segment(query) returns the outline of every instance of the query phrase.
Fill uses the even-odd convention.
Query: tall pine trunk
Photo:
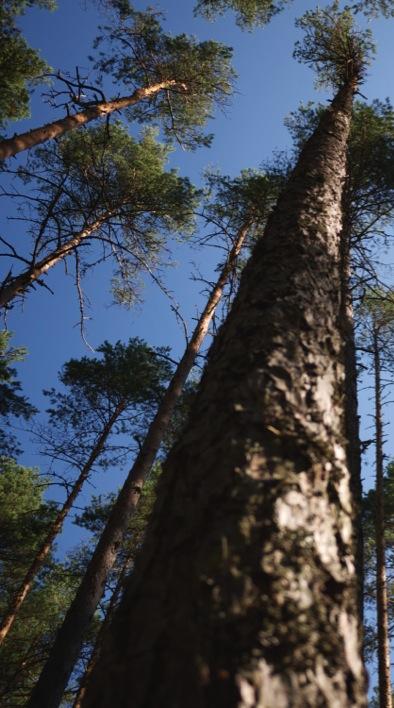
[[[102,452],[106,441],[116,421],[125,408],[125,403],[123,400],[116,408],[107,423],[104,427],[86,463],[83,467],[69,494],[58,513],[45,539],[39,548],[20,586],[14,595],[7,612],[0,625],[0,645],[3,643],[12,627],[23,604],[31,589],[35,579],[38,573],[42,567],[50,552],[53,542],[62,529],[64,521],[71,510],[73,505],[90,473],[95,462]]]
[[[102,101],[75,114],[46,124],[40,127],[0,141],[0,160],[8,159],[18,153],[36,146],[51,139],[57,138],[70,131],[78,128],[93,120],[106,116],[112,113],[134,105],[157,94],[162,90],[172,88],[178,84],[175,80],[167,80],[149,86],[136,89],[133,94],[110,101]],[[179,87],[185,89],[183,85]]]
[[[236,260],[248,233],[249,224],[245,224],[239,231],[234,245],[213,289],[188,345],[165,394],[155,417],[150,426],[145,440],[113,508],[103,533],[96,548],[76,596],[59,631],[50,655],[28,704],[28,708],[55,708],[59,705],[80,650],[84,636],[103,592],[106,579],[115,561],[131,517],[137,506],[144,482],[151,468],[171,419],[174,409],[206,335],[216,308],[222,296],[225,285],[236,264]]]
[[[140,558],[113,623],[112,633],[93,674],[83,708],[272,708],[365,707],[364,671],[360,656],[357,588],[353,549],[353,504],[344,435],[344,357],[340,326],[340,258],[341,198],[354,87],[350,82],[342,87],[302,152],[296,168],[244,272],[233,309],[215,341],[187,429],[170,454],[158,490],[158,499]]]
[[[23,294],[54,266],[73,252],[84,241],[88,238],[108,220],[112,216],[116,213],[116,210],[109,210],[89,226],[83,229],[39,261],[33,264],[18,276],[8,278],[0,288],[0,307],[5,307],[16,297]]]
[[[341,302],[340,319],[344,348],[345,380],[345,432],[347,451],[347,460],[350,474],[354,511],[354,529],[355,559],[358,588],[358,602],[360,618],[360,631],[362,631],[363,615],[364,575],[364,548],[361,512],[362,508],[361,451],[359,433],[358,398],[357,381],[357,361],[351,285],[351,207],[349,188],[349,174],[345,182],[342,202],[342,212],[343,220],[340,245],[341,255]]]
[[[379,685],[379,702],[380,708],[392,708],[391,671],[389,632],[388,599],[385,553],[384,489],[383,436],[382,405],[381,398],[382,386],[378,328],[374,320],[372,336],[374,367],[375,409],[375,430],[376,464],[375,524],[376,540],[376,589],[378,632],[378,663]]]

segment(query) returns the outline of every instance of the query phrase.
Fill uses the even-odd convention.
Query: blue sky
[[[314,74],[291,58],[297,34],[293,20],[317,3],[307,0],[297,0],[267,27],[248,33],[239,31],[230,15],[212,24],[193,17],[194,0],[163,0],[154,6],[165,11],[167,28],[173,33],[188,32],[202,39],[216,39],[234,47],[234,65],[238,74],[235,96],[225,113],[218,113],[208,128],[216,135],[211,148],[187,154],[178,149],[171,155],[171,164],[198,184],[206,166],[216,166],[224,173],[235,175],[243,168],[258,167],[261,162],[271,157],[275,150],[289,148],[289,136],[283,125],[283,118],[301,103],[310,100],[327,100],[328,95],[314,90]],[[54,295],[43,289],[30,294],[22,308],[16,307],[8,314],[7,325],[15,334],[14,343],[26,345],[30,355],[18,368],[24,389],[36,406],[42,405],[41,390],[56,384],[57,373],[66,359],[88,354],[76,325],[79,315],[72,279],[64,274],[61,264],[47,278]],[[144,337],[151,345],[170,345],[178,356],[184,347],[182,334],[166,299],[147,278],[144,304],[130,311],[111,305],[108,268],[102,267],[91,273],[84,285],[91,304],[86,330],[89,341],[94,347],[106,339],[112,341],[137,336]],[[30,10],[20,23],[31,45],[41,50],[43,56],[55,70],[73,71],[76,65],[85,68],[98,25],[104,20],[90,0],[58,0],[59,9],[55,12]],[[206,277],[211,277],[218,254],[210,250],[203,251],[184,246],[174,246],[174,257],[179,265],[166,273],[165,280],[180,305],[185,318],[190,321],[201,305],[200,286],[189,279],[195,264]],[[370,24],[379,49],[363,91],[367,99],[394,97],[393,72],[393,21],[381,20]],[[42,100],[38,89],[32,101],[32,118],[10,126],[10,133],[18,132],[53,119],[54,115]],[[16,226],[6,220],[12,212],[12,205],[4,203],[0,204],[2,215],[1,227],[4,234],[15,233]],[[39,459],[28,443],[21,462],[28,464],[40,464]],[[121,475],[115,473],[110,480],[97,478],[98,489],[116,484]],[[361,394],[361,411],[368,426],[368,391]],[[61,548],[76,540],[76,534],[68,524]],[[134,5],[142,10],[147,4],[137,0]],[[366,477],[371,480],[370,462]],[[393,252],[384,257],[393,261]],[[17,161],[24,163],[24,155]],[[387,452],[394,452],[389,444]]]

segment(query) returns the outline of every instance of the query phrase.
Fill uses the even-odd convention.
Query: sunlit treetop
[[[359,0],[361,1],[351,5],[351,9],[357,12],[361,12],[367,16],[372,17],[377,17],[382,14],[385,17],[389,17],[394,16],[394,4],[393,0]]]
[[[215,41],[199,42],[193,37],[184,34],[172,36],[164,32],[161,25],[162,14],[150,10],[140,12],[130,9],[120,22],[110,27],[103,27],[101,36],[96,39],[95,46],[100,50],[94,67],[103,75],[110,75],[118,91],[132,93],[135,89],[147,87],[163,82],[173,82],[170,86],[128,109],[126,114],[129,119],[144,123],[149,122],[160,125],[167,137],[180,143],[188,149],[211,143],[211,136],[205,134],[201,129],[213,113],[216,106],[226,105],[231,94],[235,74],[231,66],[232,49]]]
[[[195,12],[202,15],[210,20],[214,19],[216,16],[224,14],[227,10],[232,10],[236,15],[236,23],[244,29],[251,29],[255,26],[267,24],[272,18],[276,14],[281,11],[290,0],[198,0]]]
[[[384,330],[392,336],[394,333],[394,291],[386,288],[378,287],[380,288],[370,288],[365,294],[363,300],[363,311],[371,316],[375,326],[380,330]]]
[[[329,6],[308,11],[296,22],[296,26],[304,31],[304,39],[296,43],[294,54],[296,59],[312,67],[317,72],[317,85],[337,88],[351,81],[356,84],[362,82],[365,77],[366,69],[375,50],[370,30],[358,30],[354,25],[354,18],[350,9],[346,8],[341,12],[339,5],[336,1]]]
[[[213,172],[206,173],[207,191],[207,202],[205,208],[205,214],[207,218],[211,218],[217,224],[225,224],[226,230],[236,231],[246,224],[250,225],[251,238],[255,238],[263,232],[268,217],[276,203],[280,191],[284,184],[284,179],[282,175],[271,173],[267,171],[247,169],[242,171],[238,177],[233,178]]]
[[[99,220],[101,224],[96,226],[89,239],[90,249],[85,238],[78,254],[82,274],[99,262],[110,259],[116,268],[111,288],[116,301],[130,307],[138,300],[142,283],[140,276],[146,270],[156,269],[161,261],[167,237],[187,238],[194,229],[194,215],[199,199],[199,193],[187,178],[181,177],[175,169],[165,169],[171,147],[157,142],[155,129],[146,128],[139,140],[134,139],[119,122],[108,125],[103,124],[84,130],[68,133],[59,141],[45,144],[32,152],[26,165],[17,170],[14,182],[14,194],[21,206],[20,217],[26,219],[33,243],[33,263],[52,253],[55,247],[65,243],[89,225]]]
[[[194,12],[203,16],[209,20],[213,19],[229,10],[234,12],[236,16],[236,23],[243,29],[252,29],[253,27],[267,24],[272,18],[275,15],[282,11],[291,0],[197,0],[197,4]],[[377,17],[381,15],[389,17],[394,15],[394,4],[393,0],[360,0],[360,1],[350,5],[350,10],[356,13],[360,12],[369,17]],[[126,4],[129,0],[119,0],[119,5]],[[116,0],[106,0],[115,6]]]

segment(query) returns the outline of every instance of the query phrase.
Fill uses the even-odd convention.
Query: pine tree
[[[7,122],[29,117],[29,89],[35,85],[43,81],[42,75],[50,70],[49,66],[39,55],[37,51],[29,47],[17,27],[17,18],[24,13],[27,7],[36,6],[49,9],[54,9],[56,0],[3,0],[0,9],[0,83],[1,87],[0,98],[0,131],[4,128]]]
[[[376,479],[374,502],[374,514],[376,561],[376,592],[378,651],[379,697],[381,708],[392,708],[391,663],[389,632],[389,611],[385,541],[385,525],[386,521],[384,491],[384,447],[383,424],[383,406],[382,402],[383,390],[382,372],[384,368],[385,351],[390,352],[393,333],[394,309],[393,293],[380,291],[371,291],[364,300],[364,312],[369,315],[365,329],[364,338],[369,346],[372,359],[372,368],[374,379],[374,397],[375,409],[374,413],[375,429],[375,457]]]
[[[133,139],[119,123],[85,130],[66,136],[53,146],[39,148],[25,167],[16,171],[12,194],[20,205],[20,219],[24,214],[32,241],[30,254],[10,247],[11,263],[25,262],[27,266],[22,272],[14,275],[11,267],[0,288],[0,307],[8,306],[18,296],[25,296],[29,289],[45,284],[44,277],[50,269],[72,255],[76,260],[76,282],[80,285],[80,278],[92,265],[111,258],[114,264],[113,291],[116,301],[129,305],[138,299],[140,275],[144,270],[155,269],[159,263],[163,247],[170,234],[189,234],[193,223],[193,214],[199,196],[187,178],[180,177],[175,169],[165,170],[169,148],[160,144],[152,130],[146,130],[138,141]]]
[[[343,222],[341,236],[341,320],[345,349],[346,393],[346,430],[348,461],[351,472],[354,498],[358,501],[355,510],[355,530],[358,537],[357,572],[360,584],[360,609],[362,613],[363,549],[360,507],[361,503],[361,464],[357,402],[357,364],[353,307],[354,293],[358,299],[362,294],[366,282],[370,282],[374,272],[374,265],[370,258],[371,241],[379,245],[386,236],[394,215],[394,113],[390,102],[373,101],[370,105],[357,101],[354,105],[347,154],[347,168],[342,200]],[[290,115],[287,122],[295,144],[295,154],[299,153],[300,149],[316,126],[324,107],[308,104]]]
[[[33,416],[37,411],[29,402],[25,396],[21,394],[21,385],[16,376],[16,369],[9,365],[14,362],[22,360],[26,354],[26,349],[23,347],[14,348],[9,346],[11,335],[9,331],[4,330],[0,332],[0,413],[2,424],[2,430],[0,430],[0,455],[17,455],[20,451],[19,445],[14,435],[10,430],[11,423],[13,417],[20,418],[27,420]]]
[[[93,674],[85,708],[118,705],[132,707],[270,706],[365,705],[364,673],[360,655],[352,525],[353,511],[344,435],[344,368],[342,335],[339,324],[341,283],[340,266],[341,201],[353,97],[363,78],[370,38],[353,30],[350,12],[339,13],[335,8],[307,13],[301,22],[307,37],[296,53],[308,63],[318,65],[320,77],[335,84],[338,92],[306,145],[244,272],[232,311],[216,339],[185,433],[168,457],[158,489],[158,500],[141,554],[112,627],[111,637]]]
[[[112,510],[98,544],[89,563],[80,587],[59,632],[52,651],[29,703],[31,707],[45,705],[54,707],[58,705],[80,650],[82,639],[104,590],[106,579],[114,564],[132,515],[137,507],[143,486],[170,425],[172,417],[188,377],[191,371],[227,282],[236,265],[237,258],[254,224],[257,232],[259,222],[266,219],[277,196],[277,185],[264,176],[245,177],[234,181],[219,181],[219,204],[208,209],[208,215],[215,213],[219,214],[228,227],[234,228],[233,241],[227,259],[221,267],[217,281],[211,290],[193,333],[159,406]],[[236,194],[238,198],[231,210],[229,205]],[[259,192],[260,200],[256,198]]]
[[[78,578],[68,572],[67,568],[49,555],[41,569],[38,581],[21,612],[20,622],[13,627],[7,643],[0,650],[0,704],[5,707],[24,706],[44,662],[57,625],[61,619],[75,589]],[[1,520],[0,563],[0,615],[4,614],[12,596],[20,583],[36,551],[46,534],[48,525],[53,521],[56,511],[54,505],[43,500],[45,480],[36,470],[18,465],[13,459],[2,457],[0,461],[0,516]]]
[[[228,10],[233,10],[236,14],[236,18],[237,24],[243,28],[250,29],[257,25],[263,25],[269,22],[273,16],[282,11],[286,5],[290,0],[197,0],[196,10],[196,14],[201,14],[208,19],[212,19]],[[361,12],[368,16],[376,17],[381,14],[386,17],[394,16],[394,5],[393,0],[361,0],[352,5],[352,10],[356,12]]]
[[[152,350],[143,342],[136,339],[125,345],[119,342],[111,346],[107,341],[97,349],[102,358],[85,358],[67,361],[60,376],[60,380],[67,388],[66,394],[52,390],[46,392],[53,406],[49,411],[52,424],[52,438],[45,434],[45,449],[58,464],[62,458],[76,467],[79,474],[73,482],[69,484],[66,498],[54,516],[32,559],[26,572],[12,598],[0,624],[0,645],[6,639],[42,567],[49,555],[55,539],[61,531],[65,520],[98,461],[108,463],[108,457],[116,454],[118,466],[127,451],[120,451],[111,439],[115,431],[130,436],[137,427],[138,412],[146,420],[148,407],[154,411],[163,392],[163,388],[170,375],[171,368],[167,361],[162,359],[163,350]]]
[[[126,93],[120,98],[99,100],[95,91],[91,100],[79,99],[72,90],[70,100],[77,110],[66,117],[19,135],[0,141],[0,159],[4,159],[51,139],[56,138],[93,120],[124,110],[131,121],[159,123],[166,134],[190,148],[208,144],[211,140],[201,130],[215,106],[226,103],[231,93],[234,73],[230,66],[231,48],[210,40],[199,43],[194,39],[183,34],[174,37],[165,33],[160,24],[160,16],[152,10],[140,12],[130,9],[123,21],[112,27],[107,28],[96,44],[100,49],[96,70],[112,77],[117,88],[123,86]]]

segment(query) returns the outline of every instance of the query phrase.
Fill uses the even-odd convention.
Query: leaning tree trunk
[[[21,274],[17,276],[8,278],[0,288],[0,308],[5,307],[16,297],[23,294],[54,266],[77,249],[81,243],[87,239],[117,212],[115,210],[109,210],[89,226],[83,229],[56,249],[51,252],[41,260],[33,264]]]
[[[154,419],[149,428],[146,438],[112,510],[106,526],[93,555],[76,596],[59,631],[50,655],[28,704],[28,708],[56,708],[60,703],[69,678],[79,654],[84,635],[103,592],[105,581],[114,563],[132,514],[137,506],[144,482],[151,468],[171,419],[176,404],[202,344],[217,306],[222,296],[224,287],[235,266],[237,257],[246,238],[250,224],[245,224],[239,231],[234,245],[213,289],[188,345],[165,394]]]
[[[115,423],[125,408],[125,402],[123,401],[118,404],[110,418],[104,427],[86,463],[83,467],[80,473],[62,507],[59,511],[45,539],[38,550],[20,586],[13,597],[7,612],[0,625],[0,645],[3,643],[13,625],[22,606],[32,587],[34,581],[50,552],[53,543],[56,537],[61,531],[65,519],[71,510],[74,503],[90,473],[95,462],[102,452],[106,441]]]
[[[381,393],[382,389],[378,326],[373,322],[372,342],[373,346],[375,402],[375,430],[376,464],[375,524],[376,542],[376,594],[377,608],[378,650],[379,698],[380,708],[392,708],[390,645],[389,638],[388,593],[386,571],[385,550],[384,491],[383,436],[382,410]]]
[[[91,121],[105,116],[136,104],[143,100],[148,99],[165,89],[172,88],[178,84],[175,80],[167,80],[149,86],[136,89],[133,94],[110,101],[103,101],[91,106],[80,112],[46,124],[40,127],[0,141],[0,161],[13,156],[18,153],[36,146],[51,139],[57,138],[66,133],[82,126]],[[185,90],[185,86],[181,83],[180,88]]]
[[[121,569],[118,580],[107,609],[95,641],[94,647],[90,657],[73,704],[73,708],[82,708],[84,698],[86,694],[87,687],[93,670],[97,663],[100,653],[104,638],[105,637],[124,586],[126,576],[134,560],[127,557]]]
[[[351,211],[350,178],[348,174],[346,179],[342,201],[342,216],[343,220],[340,243],[341,265],[341,297],[340,324],[344,347],[345,381],[345,432],[348,468],[349,468],[353,499],[354,517],[353,525],[354,539],[356,572],[358,587],[358,602],[360,618],[360,631],[363,631],[364,563],[364,550],[362,520],[361,452],[359,430],[357,375],[357,361],[351,285]]]
[[[364,671],[360,655],[352,524],[353,510],[344,434],[344,357],[339,324],[341,196],[354,86],[343,86],[303,150],[297,166],[243,274],[235,303],[211,350],[209,362],[185,433],[169,455],[158,490],[158,498],[141,555],[113,624],[111,635],[94,672],[83,708],[276,708],[359,707],[365,705]]]

